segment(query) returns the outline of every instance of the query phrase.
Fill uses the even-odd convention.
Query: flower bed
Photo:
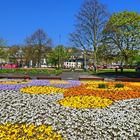
[[[0,139],[4,140],[7,139],[12,140],[21,139],[29,139],[33,140],[38,139],[58,139],[56,140],[67,139],[71,140],[78,139],[86,140],[89,139],[112,139],[116,138],[121,139],[133,139],[140,137],[140,132],[139,134],[140,126],[139,124],[140,120],[140,115],[139,111],[140,107],[140,83],[116,82],[105,82],[101,81],[95,82],[85,81],[87,82],[67,80],[69,81],[45,80],[35,80],[27,81],[27,83],[19,83],[15,80],[9,80],[7,81],[2,81],[0,84],[0,128]]]
[[[32,80],[29,82],[24,84],[20,83],[21,84],[17,83],[19,84],[6,84],[6,83],[4,80],[5,84],[0,84],[0,90],[8,90],[19,91],[21,88],[35,86],[49,86],[61,88],[68,88],[76,86],[79,86],[81,83],[78,81],[69,80],[67,81],[62,81],[62,84],[60,80],[59,84],[57,80],[56,81],[52,80]],[[7,82],[14,82],[17,80],[7,80]]]
[[[128,83],[118,82],[125,85],[124,86],[123,88],[115,88],[115,86],[116,82],[112,82],[110,83],[106,82],[102,84],[108,84],[108,88],[100,88],[96,87],[102,82],[87,82],[77,87],[73,87],[68,89],[64,94],[64,97],[71,96],[77,96],[81,95],[88,96],[95,96],[99,97],[106,98],[113,100],[121,100],[125,99],[140,98],[140,90],[139,86],[136,85],[132,83]]]

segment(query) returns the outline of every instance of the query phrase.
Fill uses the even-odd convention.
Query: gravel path
[[[43,124],[48,124],[52,125],[55,130],[63,135],[66,139],[71,140],[94,140],[94,139],[98,140],[105,139],[109,140],[116,139],[130,139],[134,140],[140,138],[140,112],[139,114],[140,106],[140,99],[134,99],[121,101],[114,103],[111,107],[104,109],[82,109],[80,110],[76,109],[72,109],[68,107],[63,107],[56,103],[56,101],[63,98],[62,94],[52,95],[54,94],[48,95],[33,95],[21,93],[17,91],[0,91],[0,123],[4,123],[8,122],[15,123],[24,123],[22,122],[30,123],[34,123],[38,125]]]

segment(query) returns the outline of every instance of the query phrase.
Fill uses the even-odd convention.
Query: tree
[[[35,62],[34,49],[32,46],[24,46],[23,49],[23,54],[25,61],[25,65],[28,66],[30,65],[30,61],[33,60],[31,61]],[[34,65],[35,65],[36,64],[34,64]]]
[[[6,41],[4,39],[0,38],[0,58],[4,60],[6,60],[7,54],[5,49],[6,47]]]
[[[112,62],[117,55],[114,51],[114,49],[113,49],[109,46],[102,45],[98,47],[97,54],[97,60],[98,64],[104,65],[103,64],[107,65]]]
[[[6,41],[2,38],[0,38],[0,47],[2,47],[6,46]]]
[[[58,65],[58,68],[62,67],[63,65],[64,60],[68,58],[69,56],[69,52],[68,51],[64,46],[60,45],[56,47],[52,52],[51,54],[50,52],[49,61],[50,63],[56,65],[54,66]]]
[[[136,50],[132,52],[132,54],[133,52],[132,57],[131,56],[128,60],[128,63],[131,64],[129,65],[133,67],[140,64],[140,50]]]
[[[16,45],[14,45],[10,47],[9,48],[7,52],[8,56],[10,62],[15,63],[17,63],[17,59],[19,56],[18,55],[19,49],[20,51],[20,46]]]
[[[139,49],[140,45],[140,16],[138,13],[134,12],[130,12],[124,11],[125,12],[114,13],[110,18],[106,25],[106,26],[103,32],[104,34],[104,36],[103,41],[108,45],[113,46],[111,47],[116,47],[116,52],[118,52],[120,57],[121,59],[122,57],[122,62],[124,59],[126,66],[128,63],[128,59],[132,57],[133,56],[133,52],[135,52],[135,50]]]
[[[108,17],[108,13],[105,6],[102,4],[97,1],[99,0],[85,0],[85,1],[82,6],[79,13],[78,14],[76,18],[77,20],[77,24],[76,22],[75,28],[76,28],[74,32],[70,34],[70,41],[73,42],[76,47],[80,47],[85,50],[83,51],[91,50],[93,51],[93,55],[94,69],[96,72],[97,54],[97,49],[100,44],[101,44],[102,32]]]
[[[51,40],[47,35],[42,29],[38,29],[38,30],[31,35],[31,36],[26,39],[27,45],[28,46],[29,46],[33,48],[31,52],[32,52],[32,57],[34,62],[32,63],[36,63],[40,68],[41,64],[41,59],[46,55],[46,51],[48,47],[49,49],[52,45],[52,41]],[[30,50],[32,49],[30,48],[29,48]]]

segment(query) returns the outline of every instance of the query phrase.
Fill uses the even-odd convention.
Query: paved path
[[[61,80],[79,80],[79,77],[83,75],[85,76],[90,74],[82,72],[64,72],[59,76],[63,79]]]
[[[60,76],[62,80],[79,80],[79,77],[82,76],[91,76],[97,78],[105,78],[105,81],[114,81],[114,77],[100,76],[102,77],[98,76],[94,75],[96,76],[92,75],[91,75],[85,72],[63,72]]]

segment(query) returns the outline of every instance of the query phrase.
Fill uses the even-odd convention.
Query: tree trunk
[[[97,49],[95,43],[94,44],[94,50],[93,55],[94,59],[92,60],[94,60],[93,65],[95,73],[97,70]]]
[[[128,65],[128,56],[124,56],[126,68]]]

